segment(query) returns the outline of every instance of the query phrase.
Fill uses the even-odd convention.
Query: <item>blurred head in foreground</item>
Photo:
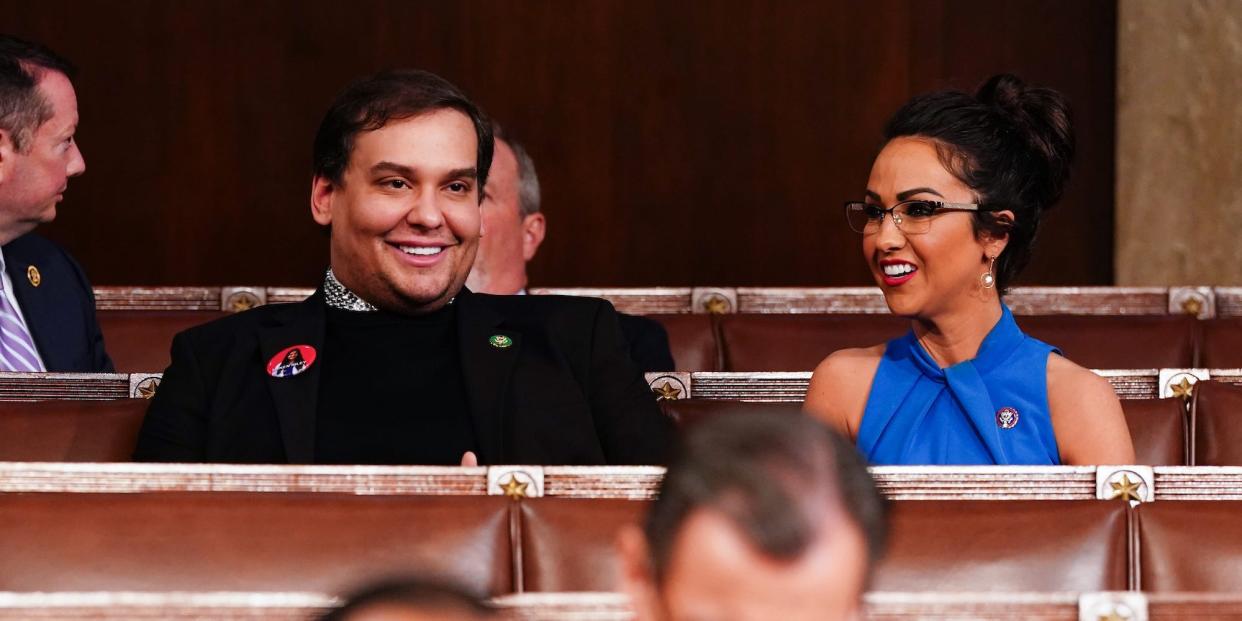
[[[762,619],[802,620],[848,619],[857,616],[871,567],[882,550],[886,531],[884,504],[854,447],[822,423],[800,415],[755,413],[720,416],[690,428],[670,464],[658,500],[654,503],[641,533],[635,526],[621,533],[619,543],[625,584],[641,621],[739,620]]]
[[[348,597],[342,606],[324,615],[319,621],[481,621],[495,618],[495,611],[486,605],[481,598],[461,588],[444,583],[415,578],[409,578],[378,583],[356,592]]]

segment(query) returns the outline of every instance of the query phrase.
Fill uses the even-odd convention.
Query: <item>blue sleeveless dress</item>
[[[975,358],[941,369],[924,349],[913,332],[889,342],[875,375],[857,437],[857,446],[873,465],[1057,465],[1061,461],[1050,418],[1046,377],[1047,359],[1051,352],[1061,353],[1056,348],[1028,336],[1019,329],[1009,309],[1003,306],[1002,317],[983,341]]]

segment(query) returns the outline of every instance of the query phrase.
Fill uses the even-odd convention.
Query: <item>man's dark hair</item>
[[[695,510],[707,508],[725,514],[754,546],[776,559],[795,560],[820,536],[825,516],[839,510],[858,526],[866,539],[870,561],[873,565],[883,551],[887,530],[884,504],[856,448],[821,422],[800,414],[765,412],[724,414],[689,427],[671,459],[658,498],[648,514],[645,529],[657,581],[664,581],[676,539],[683,524]]]
[[[483,619],[494,615],[495,609],[487,605],[482,598],[460,587],[445,582],[417,577],[392,578],[367,586],[349,596],[341,606],[323,615],[318,621],[348,621],[351,615],[358,613],[369,607],[383,605],[403,607],[425,612],[448,611],[470,613]]]
[[[1009,235],[1008,244],[995,263],[997,290],[1003,294],[1013,279],[1028,264],[1043,213],[1058,200],[1069,177],[1075,144],[1069,100],[1054,89],[1027,87],[1019,77],[1002,73],[989,79],[972,95],[958,91],[942,91],[916,96],[895,113],[884,129],[885,143],[897,137],[924,137],[933,142],[946,169],[975,192],[980,203],[995,210],[1011,210],[1016,221],[1009,222],[988,211],[974,212],[974,229],[977,236],[985,231],[995,236]]]
[[[352,84],[335,99],[318,128],[313,145],[313,174],[340,184],[353,149],[356,136],[362,132],[380,129],[390,122],[414,117],[441,109],[455,109],[469,117],[474,126],[478,140],[476,165],[478,173],[478,195],[481,202],[494,148],[491,124],[481,110],[451,83],[432,73],[419,70],[389,70],[364,78]]]
[[[33,133],[55,113],[51,105],[39,91],[37,85],[47,71],[55,71],[71,78],[76,71],[71,63],[44,46],[8,35],[0,34],[0,128],[11,134],[14,147],[20,152],[24,152]]]

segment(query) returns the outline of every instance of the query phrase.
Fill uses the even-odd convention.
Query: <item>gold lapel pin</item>
[[[489,343],[494,347],[503,349],[509,347],[513,344],[513,340],[508,336],[501,334],[490,336]]]
[[[39,287],[42,281],[42,278],[39,270],[33,264],[27,267],[26,275],[31,285],[35,287]]]

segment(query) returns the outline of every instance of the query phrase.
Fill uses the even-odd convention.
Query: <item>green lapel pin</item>
[[[510,347],[513,343],[513,340],[508,336],[501,334],[493,335],[489,338],[489,343],[494,347],[502,349]]]

